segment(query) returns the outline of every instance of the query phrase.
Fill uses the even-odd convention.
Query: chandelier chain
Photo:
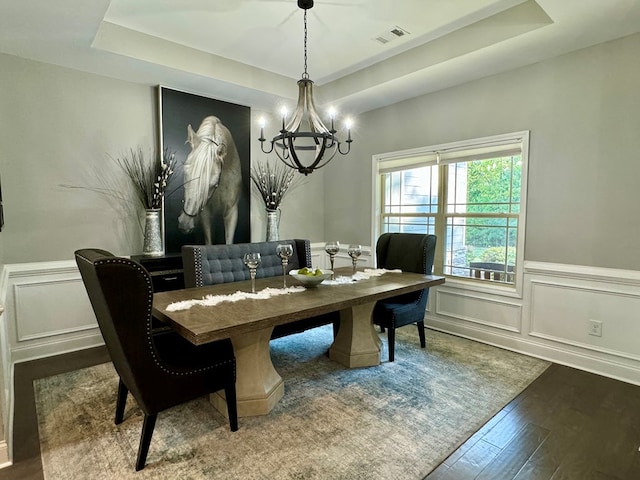
[[[307,31],[308,33],[307,24],[307,11],[305,8],[304,13],[304,72],[302,76],[303,78],[308,79],[309,77],[307,70]]]

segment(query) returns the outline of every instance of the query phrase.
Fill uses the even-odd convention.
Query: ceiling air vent
[[[398,26],[394,26],[389,29],[381,34],[375,37],[374,40],[381,44],[386,44],[396,39],[404,36],[409,34],[409,32],[402,28]]]

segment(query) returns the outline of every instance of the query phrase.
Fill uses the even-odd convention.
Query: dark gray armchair
[[[400,269],[404,272],[431,274],[434,258],[436,242],[436,235],[403,233],[386,233],[379,236],[376,247],[377,268]],[[425,349],[426,343],[424,321],[429,289],[420,290],[420,291],[394,297],[377,302],[373,312],[373,323],[379,325],[383,331],[388,330],[389,361],[394,362],[395,342],[395,329],[410,324],[417,324],[421,347]]]
[[[231,341],[227,339],[201,346],[195,346],[170,329],[155,332],[152,325],[153,288],[149,273],[139,264],[131,259],[116,257],[107,251],[96,249],[83,249],[75,252],[75,258],[107,348],[115,368],[120,378],[116,406],[115,423],[120,424],[123,420],[127,395],[130,391],[144,414],[144,419],[135,470],[144,468],[158,412],[219,390],[224,390],[227,400],[230,429],[235,432],[238,427],[235,382],[235,358]]]

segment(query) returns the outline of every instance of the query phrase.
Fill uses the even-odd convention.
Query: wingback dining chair
[[[405,272],[431,274],[433,265],[437,237],[435,235],[404,233],[384,233],[379,238],[376,245],[377,268],[394,269],[399,269]],[[373,323],[379,325],[383,331],[387,329],[389,357],[390,362],[394,362],[395,346],[395,329],[410,324],[417,324],[421,347],[425,349],[426,343],[424,321],[429,289],[421,290],[376,302],[372,316]]]
[[[228,339],[196,347],[169,328],[155,333],[152,324],[152,312],[153,290],[149,273],[138,263],[130,259],[117,257],[106,251],[97,249],[83,249],[75,252],[76,261],[113,365],[119,376],[119,384],[116,404],[115,423],[120,424],[123,420],[127,395],[130,391],[144,415],[143,424],[135,469],[140,470],[144,468],[158,413],[169,408],[219,390],[224,390],[228,407],[228,414],[231,432],[238,429],[235,382],[236,366],[232,344]]]

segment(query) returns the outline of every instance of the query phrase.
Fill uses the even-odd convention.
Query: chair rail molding
[[[635,314],[640,308],[640,272],[584,266],[536,262],[525,262],[522,299],[466,289],[458,283],[439,286],[430,300],[426,322],[432,328],[569,366],[640,385],[640,345],[636,340],[640,335],[640,322]],[[602,329],[600,337],[590,334],[591,323],[600,322]]]

